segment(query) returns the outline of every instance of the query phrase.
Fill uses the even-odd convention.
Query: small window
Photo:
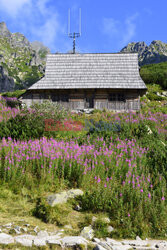
[[[61,101],[64,102],[69,102],[69,96],[67,95],[62,95],[61,97]]]
[[[125,97],[124,94],[118,94],[118,101],[125,101]]]
[[[116,94],[110,94],[109,97],[109,101],[116,101]]]

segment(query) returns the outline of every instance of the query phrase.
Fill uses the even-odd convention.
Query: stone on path
[[[14,243],[14,238],[13,237],[9,235],[4,233],[0,233],[0,244],[10,244]]]
[[[80,245],[84,245],[86,246],[88,242],[88,241],[81,236],[67,236],[59,240],[62,242],[62,246],[65,247],[72,247]]]
[[[14,237],[15,242],[20,244],[24,246],[31,247],[34,239],[35,239],[35,236],[31,235],[27,235],[29,234],[25,235],[22,235]]]

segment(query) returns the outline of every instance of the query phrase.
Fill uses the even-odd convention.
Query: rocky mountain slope
[[[139,55],[139,65],[144,65],[148,64],[164,62],[167,61],[167,44],[160,41],[155,40],[151,42],[151,43],[148,47],[145,42],[139,42],[135,43],[135,42],[130,43],[125,47],[120,51],[122,52],[137,52]]]
[[[20,33],[11,33],[4,22],[1,22],[0,25],[0,92],[10,91],[17,89],[25,88],[31,85],[42,77],[44,73],[46,60],[46,55],[50,52],[49,49],[39,42],[30,43],[25,36]]]

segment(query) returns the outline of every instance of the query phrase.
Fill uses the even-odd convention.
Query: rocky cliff
[[[4,22],[1,22],[0,25],[0,92],[10,91],[16,89],[26,88],[41,78],[44,74],[46,59],[46,55],[50,52],[49,49],[39,42],[30,43],[24,35],[20,33],[11,33]]]
[[[139,65],[144,65],[148,64],[164,62],[167,61],[167,44],[160,41],[155,40],[151,42],[151,43],[148,47],[145,42],[130,43],[120,51],[123,52],[137,52],[139,55]]]

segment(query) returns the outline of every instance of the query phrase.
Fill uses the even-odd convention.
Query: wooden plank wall
[[[126,90],[126,91],[119,92],[124,94],[125,100],[121,100],[118,98],[118,91],[114,90],[109,92],[105,90],[102,89],[95,92],[87,90],[77,90],[79,91],[74,90],[68,91],[68,92],[64,90],[62,91],[33,91],[33,93],[28,93],[23,96],[22,101],[28,105],[26,106],[30,106],[33,102],[40,102],[40,103],[47,99],[51,98],[53,102],[55,102],[59,103],[66,108],[68,108],[74,110],[80,109],[89,108],[93,105],[95,109],[99,109],[101,110],[105,109],[122,111],[133,110],[139,110],[140,108],[140,101],[139,94],[135,91],[130,91]],[[111,92],[115,94],[115,99],[111,99],[110,96]]]

